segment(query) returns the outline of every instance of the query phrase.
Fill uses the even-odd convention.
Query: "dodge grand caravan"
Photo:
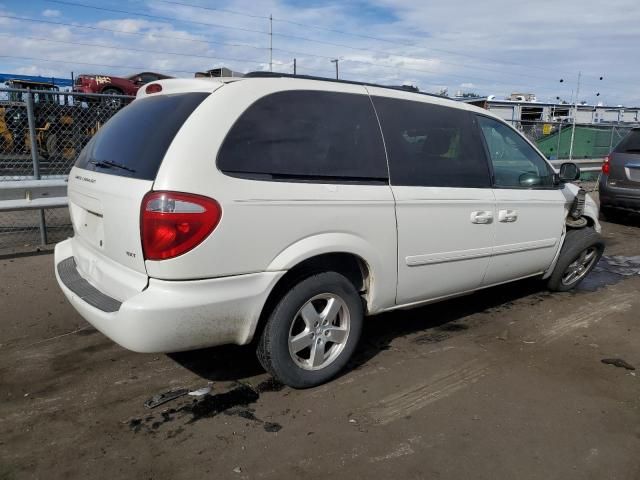
[[[300,388],[324,383],[344,367],[356,347],[366,315],[424,304],[527,277],[541,277],[551,290],[570,290],[588,274],[604,251],[594,200],[570,182],[580,174],[575,164],[564,164],[558,174],[537,149],[517,131],[487,111],[439,97],[371,85],[306,78],[255,74],[241,79],[179,79],[158,81],[140,89],[136,100],[109,120],[85,147],[69,177],[68,198],[75,235],[55,247],[55,269],[60,288],[79,313],[99,330],[126,348],[141,352],[171,352],[224,344],[256,344],[258,358],[267,371],[286,384]]]

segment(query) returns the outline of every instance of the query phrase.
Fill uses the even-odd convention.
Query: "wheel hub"
[[[346,344],[350,328],[350,314],[345,301],[334,293],[325,293],[327,294],[316,295],[305,303],[296,314],[291,325],[288,342],[290,356],[297,365],[306,370],[318,370],[326,367],[338,357]]]
[[[573,285],[582,279],[591,269],[598,257],[596,247],[589,247],[582,252],[566,269],[562,277],[562,283],[565,285]]]

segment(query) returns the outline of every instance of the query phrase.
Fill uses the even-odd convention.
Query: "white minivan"
[[[569,290],[585,277],[603,253],[597,205],[584,191],[569,183],[580,175],[576,165],[565,163],[558,174],[527,138],[488,111],[440,97],[367,84],[281,75],[251,74],[244,78],[162,80],[141,88],[137,99],[110,119],[86,145],[69,177],[68,199],[75,236],[55,246],[55,271],[61,289],[78,312],[100,331],[124,347],[138,352],[171,352],[225,344],[247,344],[255,340],[259,361],[278,380],[296,388],[309,387],[327,381],[343,368],[356,348],[365,316],[424,304],[527,277],[541,276],[552,290]]]

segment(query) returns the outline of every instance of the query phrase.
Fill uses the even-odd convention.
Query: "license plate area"
[[[625,169],[626,175],[628,180],[635,182],[640,182],[640,163],[631,163],[625,165]]]
[[[73,205],[73,213],[72,213],[74,228],[76,235],[82,237],[88,244],[102,250],[105,247],[104,242],[105,240],[103,214],[90,210],[84,208],[77,205]]]

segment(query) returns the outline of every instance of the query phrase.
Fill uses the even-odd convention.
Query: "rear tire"
[[[591,227],[568,230],[564,243],[554,270],[548,281],[547,286],[549,290],[562,292],[570,290],[576,286],[586,277],[599,261],[604,251],[605,246],[602,237]]]
[[[270,314],[257,347],[257,357],[264,368],[279,381],[294,388],[307,388],[319,385],[328,381],[344,368],[355,350],[361,333],[364,313],[361,297],[351,282],[344,276],[336,272],[324,272],[309,277],[299,282],[280,299]]]

